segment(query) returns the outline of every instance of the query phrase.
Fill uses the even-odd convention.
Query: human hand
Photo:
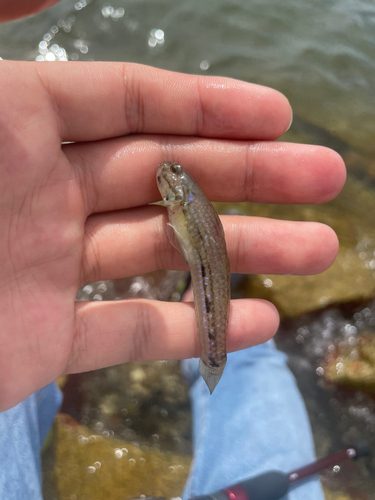
[[[61,0],[18,0],[15,2],[11,0],[0,0],[0,22],[4,22],[23,17],[29,16],[37,13],[59,2]]]
[[[224,78],[181,75],[139,65],[116,63],[23,63],[2,61],[0,77],[0,281],[0,409],[5,411],[62,374],[91,370],[132,360],[177,359],[200,355],[200,343],[197,335],[194,308],[191,303],[166,303],[137,299],[107,302],[74,303],[78,288],[88,282],[134,275],[158,269],[184,269],[187,264],[169,242],[166,233],[167,214],[163,207],[148,205],[160,198],[155,180],[156,166],[164,160],[178,161],[193,175],[211,200],[286,203],[321,203],[330,200],[340,191],[345,179],[345,169],[340,157],[328,148],[273,142],[289,127],[291,112],[288,101],[275,90]],[[243,273],[309,274],[323,271],[334,261],[338,247],[337,238],[330,228],[319,223],[290,222],[246,217],[222,216],[232,271]],[[229,352],[266,341],[276,332],[279,314],[271,304],[261,300],[232,300],[227,346]]]

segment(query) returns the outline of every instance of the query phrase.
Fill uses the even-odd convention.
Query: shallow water
[[[5,58],[34,60],[39,54],[38,49],[46,34],[49,50],[56,44],[65,50],[69,59],[133,61],[178,71],[224,75],[275,87],[283,92],[290,100],[297,115],[325,128],[354,147],[370,154],[375,152],[374,132],[375,64],[375,4],[370,0],[318,0],[302,2],[295,0],[277,1],[248,0],[204,2],[197,0],[184,1],[150,0],[116,0],[113,5],[97,0],[65,1],[33,18],[10,23],[0,27],[0,56]]]
[[[279,1],[241,0],[206,2],[195,0],[116,0],[112,5],[96,0],[65,1],[32,18],[0,25],[0,56],[5,59],[90,60],[131,61],[182,72],[228,76],[270,86],[282,91],[292,103],[296,119],[285,139],[324,145],[334,148],[344,155],[349,169],[349,182],[337,201],[330,205],[331,210],[312,211],[311,218],[330,223],[337,231],[342,227],[341,242],[349,256],[350,248],[369,270],[375,269],[374,197],[375,193],[375,123],[374,119],[375,83],[375,2],[368,0],[311,0],[303,2],[292,0]],[[290,354],[292,370],[296,373],[309,411],[316,440],[318,455],[340,448],[345,441],[360,434],[374,443],[374,398],[361,392],[351,392],[328,385],[319,374],[324,354],[331,346],[349,339],[345,326],[353,327],[361,314],[368,322],[374,318],[373,306],[330,308],[283,324],[279,336],[279,346]],[[333,489],[346,491],[353,498],[369,499],[374,498],[371,476],[375,473],[374,460],[369,459],[347,466],[345,474],[326,473],[325,482]],[[163,275],[150,279],[142,277],[122,282],[102,282],[81,290],[80,299],[99,300],[141,294],[154,294],[155,298],[166,299],[158,291],[158,279],[165,284]],[[104,399],[89,404],[77,417],[98,416],[95,407],[108,408]],[[285,207],[285,217],[301,218],[301,208]],[[141,429],[133,427],[137,439],[142,440]],[[167,448],[178,442],[166,436]],[[92,381],[85,382],[93,395]],[[302,217],[308,220],[310,216],[307,212]],[[340,274],[345,278],[345,267]],[[171,298],[178,300],[177,293]]]
[[[295,319],[282,322],[277,338],[277,346],[288,354],[290,367],[296,378],[304,399],[312,426],[317,454],[320,456],[350,445],[359,439],[365,439],[369,444],[371,456],[343,463],[338,469],[326,469],[322,475],[322,483],[332,491],[339,490],[344,491],[354,499],[375,499],[375,490],[373,480],[375,476],[375,398],[375,371],[370,378],[366,391],[359,391],[356,384],[340,383],[344,376],[344,368],[347,361],[351,361],[354,368],[352,376],[357,374],[362,379],[359,386],[365,387],[366,371],[361,374],[361,369],[367,366],[366,360],[361,360],[358,354],[358,347],[364,334],[370,339],[374,339],[375,331],[375,301],[364,304],[348,304],[331,307]],[[331,383],[333,377],[339,384]],[[346,357],[340,356],[345,351]],[[330,371],[332,376],[327,376]]]

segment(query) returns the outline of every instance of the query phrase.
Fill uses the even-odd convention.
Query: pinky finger
[[[196,324],[194,307],[192,303],[169,303],[138,299],[129,299],[120,301],[76,303],[76,332],[66,371],[68,373],[87,371],[130,361],[142,361],[164,359],[180,359],[194,357],[199,357],[201,349]],[[265,342],[275,334],[279,323],[279,318],[276,308],[269,302],[256,299],[231,300],[231,306],[227,340],[228,352],[242,349]]]

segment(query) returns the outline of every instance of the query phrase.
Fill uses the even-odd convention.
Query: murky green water
[[[283,290],[294,288],[296,296],[304,297],[297,310],[311,314],[283,323],[278,342],[291,356],[291,365],[298,377],[310,414],[319,454],[339,448],[343,440],[362,434],[371,441],[374,449],[375,413],[373,397],[360,391],[350,393],[325,385],[320,375],[325,353],[354,337],[351,329],[346,337],[346,328],[374,327],[375,310],[371,303],[361,305],[360,301],[375,296],[375,2],[368,0],[267,0],[200,1],[196,0],[117,0],[113,3],[64,0],[54,7],[32,18],[0,25],[0,56],[6,59],[34,60],[48,59],[131,61],[182,72],[228,76],[270,86],[282,91],[291,102],[295,115],[294,125],[284,139],[326,145],[340,152],[346,161],[349,173],[348,182],[338,199],[322,207],[285,207],[274,212],[274,207],[251,206],[254,214],[308,220],[319,220],[330,224],[339,234],[341,249],[337,266],[314,281],[295,278],[289,284],[272,277],[256,277],[243,288],[244,294],[267,295],[277,303],[286,317],[296,315],[287,305],[296,303],[294,296],[286,296]],[[351,498],[374,499],[372,479],[375,469],[374,459],[368,459],[364,466],[325,480],[333,489],[345,491]],[[129,428],[129,416],[120,414],[124,407],[110,414],[105,399],[87,404],[91,397],[86,397],[83,414],[90,426],[95,419],[120,436],[124,430],[135,433],[138,441],[143,439],[140,425]],[[93,294],[122,289],[124,284],[109,284],[82,292],[82,298],[95,298]],[[326,303],[358,301],[357,309],[346,306],[319,311]],[[100,377],[104,393],[115,390],[109,381],[108,388]],[[92,387],[93,382],[86,379],[82,387]],[[142,402],[142,409],[158,407]],[[187,422],[185,416],[177,418],[173,422]],[[149,430],[151,444],[156,431]],[[141,398],[133,396],[130,405]],[[112,371],[106,374],[110,382]],[[144,387],[139,388],[145,398]]]
[[[311,0],[307,1],[249,0],[204,2],[197,0],[117,0],[112,5],[96,0],[90,2],[66,0],[33,18],[8,24],[0,28],[0,53],[3,58],[34,60],[38,54],[38,44],[48,32],[53,36],[49,48],[56,44],[65,49],[69,59],[135,61],[177,71],[225,75],[271,86],[283,91],[290,100],[297,115],[325,128],[333,134],[362,151],[375,153],[374,126],[375,72],[375,3],[370,0]],[[152,36],[153,30],[162,30],[159,38]],[[53,26],[58,27],[58,32],[50,31]]]

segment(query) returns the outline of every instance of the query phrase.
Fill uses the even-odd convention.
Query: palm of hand
[[[0,245],[0,331],[2,348],[0,355],[0,409],[8,408],[65,372],[83,371],[135,359],[181,358],[200,354],[192,304],[167,304],[136,300],[101,303],[75,304],[76,290],[86,282],[137,274],[159,268],[184,268],[184,260],[169,244],[165,232],[166,214],[161,207],[147,205],[159,198],[154,177],[157,164],[166,159],[187,163],[210,197],[216,199],[286,202],[324,202],[340,191],[345,176],[341,159],[327,149],[271,143],[248,143],[249,139],[275,139],[287,128],[290,112],[286,100],[276,92],[230,80],[184,76],[131,65],[109,64],[40,65],[4,62],[9,70],[0,76],[3,91],[0,100],[0,229],[2,237]],[[223,217],[233,272],[265,272],[301,274],[323,270],[332,262],[337,250],[337,241],[332,231],[324,225]],[[273,306],[263,301],[242,300],[233,302],[228,337],[228,350],[243,348],[267,340],[277,328],[278,318]],[[311,160],[301,173],[299,159],[307,157]],[[244,99],[251,99],[252,115],[243,106]],[[62,146],[62,141],[75,141]]]

